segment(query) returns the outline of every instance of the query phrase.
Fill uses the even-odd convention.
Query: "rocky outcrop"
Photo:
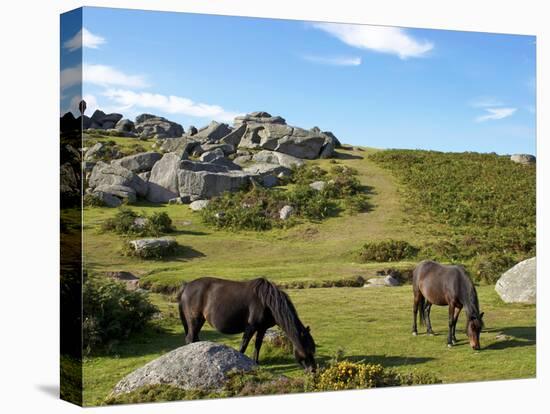
[[[116,130],[120,132],[125,132],[127,133],[134,132],[135,128],[135,126],[134,122],[128,119],[120,119],[116,124],[114,128]]]
[[[146,153],[141,153],[124,157],[113,161],[112,164],[121,166],[135,173],[140,173],[144,172],[151,171],[156,162],[162,158],[162,154],[155,152],[144,152]]]
[[[240,171],[226,171],[222,172],[200,171],[196,171],[184,169],[178,170],[178,178],[179,192],[181,196],[189,196],[191,200],[208,199],[222,194],[227,191],[236,191],[245,187],[250,183],[250,177],[246,172]]]
[[[495,289],[503,301],[509,303],[521,303],[536,304],[536,257],[532,257],[517,264],[503,274],[496,283]]]
[[[193,135],[193,138],[198,141],[204,143],[216,143],[224,137],[232,132],[228,125],[224,123],[220,123],[213,120],[208,126],[199,129],[197,133]]]
[[[150,385],[164,384],[187,390],[221,390],[227,381],[228,375],[231,371],[249,372],[256,368],[256,364],[248,357],[225,345],[205,341],[201,341],[180,347],[152,361],[131,373],[118,382],[112,391],[112,395],[127,393],[142,387]]]
[[[113,164],[109,164],[99,161],[94,167],[89,178],[88,183],[89,187],[93,190],[100,186],[104,186],[103,188],[108,188],[106,186],[119,186],[128,187],[134,190],[137,195],[143,197],[147,194],[148,188],[147,184],[136,174],[129,170],[119,165]]]
[[[141,114],[135,118],[135,131],[139,136],[141,138],[171,138],[183,136],[184,130],[180,124],[167,120],[166,118],[150,114]]]
[[[148,183],[147,199],[152,202],[159,203],[164,203],[169,201],[169,200],[179,196],[178,180],[177,175],[181,159],[179,155],[175,153],[166,153],[152,168]]]
[[[315,159],[321,156],[326,157],[332,156],[335,146],[335,142],[333,136],[326,135],[318,129],[306,130],[301,128],[289,126],[283,118],[279,117],[273,117],[269,114],[264,112],[258,112],[235,118],[235,127],[245,124],[246,129],[239,143],[239,147],[243,148],[258,149],[265,149],[286,154],[303,159]]]
[[[528,154],[515,154],[510,157],[511,161],[521,164],[526,165],[536,164],[536,157],[532,155]]]
[[[198,211],[202,210],[208,206],[209,202],[209,200],[198,200],[194,201],[189,204],[189,208],[194,211]]]
[[[83,129],[102,129],[106,130],[115,128],[116,124],[121,120],[123,116],[121,114],[115,113],[106,114],[102,111],[98,109],[94,112],[89,120],[83,117]]]

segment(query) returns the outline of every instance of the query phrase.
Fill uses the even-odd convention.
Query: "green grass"
[[[412,295],[410,285],[394,288],[339,288],[288,290],[303,322],[309,325],[317,346],[317,361],[325,365],[341,348],[350,360],[381,364],[401,372],[419,371],[433,374],[446,383],[533,377],[535,373],[535,306],[503,304],[491,285],[478,288],[482,311],[486,314],[486,326],[481,336],[482,351],[476,353],[469,347],[464,330],[464,315],[460,319],[457,331],[458,343],[452,350],[446,347],[447,310],[441,306],[432,309],[432,321],[436,336],[428,337],[421,332],[416,338],[411,335]],[[161,295],[154,294],[154,303],[162,309],[163,319],[156,321],[150,330],[127,340],[114,347],[110,355],[89,357],[84,361],[84,405],[101,404],[114,385],[127,374],[151,360],[183,344],[183,330],[177,316],[176,304],[167,302]],[[298,376],[303,372],[290,355],[264,345],[259,361],[270,373]],[[220,335],[206,324],[201,333],[201,339],[219,342],[238,348],[241,335]],[[506,335],[505,339],[498,339],[496,335]],[[249,345],[248,354],[252,352],[253,347]]]
[[[174,236],[180,245],[189,247],[184,255],[178,258],[159,262],[140,261],[120,255],[122,240],[120,236],[100,232],[101,223],[116,214],[116,209],[102,208],[84,208],[85,231],[84,235],[85,261],[89,272],[101,272],[109,270],[126,270],[136,272],[143,277],[143,281],[163,286],[177,286],[183,281],[207,275],[214,275],[227,278],[242,279],[262,275],[278,281],[300,280],[304,281],[348,278],[357,275],[374,275],[375,271],[389,266],[409,268],[415,264],[414,260],[397,263],[361,263],[356,253],[366,241],[386,240],[393,233],[415,245],[434,238],[421,228],[405,222],[406,214],[402,210],[394,179],[391,174],[365,157],[374,150],[352,152],[342,151],[341,156],[351,159],[338,159],[339,163],[358,169],[360,183],[373,188],[369,202],[373,204],[372,212],[350,215],[344,212],[337,217],[331,217],[320,223],[305,221],[289,229],[276,229],[264,232],[216,230],[202,223],[199,213],[193,213],[187,206],[142,204],[131,207],[148,215],[156,211],[168,212],[176,229]],[[329,160],[314,161],[329,170],[331,165]]]
[[[143,285],[161,291],[178,287],[182,282],[209,275],[233,279],[243,279],[264,276],[278,283],[348,279],[360,275],[367,278],[380,270],[389,268],[410,269],[422,258],[414,257],[397,262],[361,262],[358,253],[364,244],[392,239],[405,241],[422,249],[428,245],[441,249],[453,233],[453,226],[442,220],[430,220],[429,212],[421,216],[407,203],[406,188],[398,173],[368,156],[379,151],[372,149],[360,151],[340,150],[336,163],[356,168],[361,184],[370,188],[371,211],[354,215],[344,213],[319,222],[304,221],[291,228],[258,232],[217,230],[204,224],[199,215],[183,205],[155,205],[144,203],[130,207],[149,216],[155,212],[167,212],[176,230],[171,234],[184,249],[179,257],[150,261],[121,255],[124,237],[100,230],[102,222],[116,214],[116,209],[89,207],[84,209],[84,261],[88,272],[101,274],[106,271],[130,271],[139,276]],[[440,335],[411,337],[411,286],[395,288],[331,288],[288,290],[304,323],[310,325],[317,344],[319,362],[324,363],[342,347],[350,359],[383,364],[404,372],[416,369],[434,374],[445,382],[470,381],[531,377],[535,375],[535,307],[503,304],[491,285],[482,285],[478,289],[487,327],[482,336],[482,352],[475,353],[466,345],[461,316],[458,347],[448,350],[445,341],[447,310],[435,307],[432,314],[434,328]],[[183,344],[183,336],[175,305],[155,293],[153,302],[162,308],[165,316],[145,332],[116,345],[108,355],[88,357],[84,364],[84,401],[87,406],[101,403],[117,381],[130,372],[162,354]],[[280,350],[265,348],[261,357],[264,367],[274,373],[299,376],[301,372],[291,355],[281,354]],[[202,338],[238,347],[240,336],[222,336],[205,327]],[[311,162],[330,170],[333,160],[318,160]],[[506,335],[504,340],[496,339],[499,334]]]

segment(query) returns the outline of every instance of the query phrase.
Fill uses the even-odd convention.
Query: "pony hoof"
[[[449,348],[452,348],[453,345],[451,344],[447,344],[448,349]]]
[[[428,331],[427,336],[434,336],[434,333],[433,332],[429,332]]]
[[[412,336],[417,336],[418,335],[417,332],[412,332]]]

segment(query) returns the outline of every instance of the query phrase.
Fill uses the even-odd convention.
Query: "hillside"
[[[344,146],[330,159],[307,160],[307,165],[317,165],[328,171],[336,165],[353,168],[368,195],[369,211],[353,214],[342,211],[321,220],[301,219],[293,226],[261,231],[219,229],[204,223],[200,213],[191,211],[187,205],[153,203],[140,201],[127,207],[149,216],[155,212],[167,212],[176,230],[171,235],[185,248],[180,256],[159,260],[144,260],[122,254],[125,237],[101,229],[103,223],[117,213],[118,208],[86,207],[84,211],[84,260],[88,274],[102,275],[108,271],[128,271],[140,277],[140,285],[155,292],[173,292],[182,282],[206,275],[237,279],[265,276],[281,286],[307,288],[287,290],[302,318],[311,328],[318,347],[317,358],[322,365],[340,351],[351,360],[378,363],[406,372],[412,369],[432,373],[445,382],[468,381],[526,377],[535,375],[535,307],[530,305],[506,305],[498,297],[490,283],[493,279],[474,272],[480,269],[495,271],[493,267],[480,268],[478,258],[496,258],[497,267],[534,254],[534,167],[513,164],[508,158],[491,155],[390,151]],[[308,286],[322,286],[322,281],[352,280],[360,276],[366,279],[388,268],[409,270],[424,257],[433,257],[445,262],[464,262],[478,280],[489,284],[478,287],[481,305],[487,316],[487,325],[482,334],[482,353],[474,355],[467,344],[462,316],[459,325],[459,343],[451,352],[444,346],[447,312],[440,307],[433,311],[434,329],[441,335],[410,337],[412,295],[408,284],[395,288],[365,289],[352,287],[307,289]],[[176,308],[169,295],[154,293],[150,296],[163,312],[147,331],[111,345],[108,351],[93,353],[86,358],[84,367],[86,405],[102,403],[114,384],[126,374],[183,343],[183,335]],[[418,249],[416,254],[397,261],[362,262],[359,255],[363,245],[388,240],[404,241]],[[269,372],[297,376],[302,373],[290,355],[265,345],[259,360]],[[201,337],[235,346],[240,342],[240,335],[220,335],[206,325]],[[133,152],[137,145],[150,149],[151,142],[128,138],[115,138],[115,145],[123,151]],[[439,207],[458,194],[458,210]],[[112,141],[113,137],[94,135],[91,143]],[[488,220],[487,211],[499,211],[499,221]],[[490,166],[480,173],[473,166]],[[475,226],[465,224],[473,214]],[[508,254],[504,246],[515,249]],[[483,191],[490,187],[492,196]],[[524,231],[514,233],[516,226]]]

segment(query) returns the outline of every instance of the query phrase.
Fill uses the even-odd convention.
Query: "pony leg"
[[[455,307],[454,305],[450,304],[449,307],[449,316],[448,325],[449,323],[448,330],[448,334],[447,343],[448,347],[452,347],[453,343],[453,329],[454,325]]]
[[[420,293],[419,291],[415,292],[414,291],[413,310],[413,318],[412,331],[412,335],[416,336],[418,334],[417,329],[417,316],[419,308],[420,307],[422,313],[422,311],[423,305],[422,307],[423,298]]]
[[[431,321],[430,316],[431,309],[432,305],[430,302],[426,302],[425,311],[425,317],[427,330],[427,334],[429,335],[433,335],[434,333],[432,329]]]
[[[259,355],[266,329],[262,328],[256,332],[255,347],[255,349],[253,355],[253,359],[258,365],[259,363]]]
[[[461,307],[457,307],[459,306],[455,307],[453,323],[453,329],[452,336],[453,344],[457,342],[456,333],[456,327],[460,312],[461,312]]]
[[[255,326],[251,325],[247,325],[244,332],[240,349],[240,352],[244,354],[249,343],[256,330]]]
[[[186,339],[187,344],[200,341],[199,337],[199,333],[205,321],[205,318],[201,315],[189,321],[188,326],[189,330]]]

